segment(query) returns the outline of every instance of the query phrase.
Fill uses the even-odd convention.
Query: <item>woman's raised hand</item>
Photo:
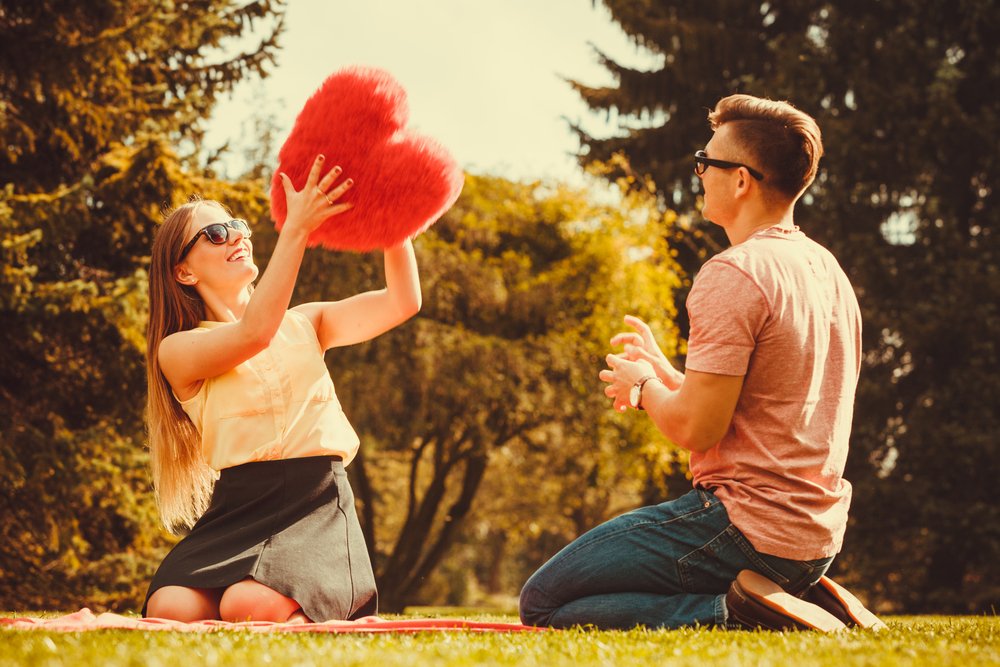
[[[633,328],[636,332],[626,332],[618,333],[609,340],[612,346],[625,345],[624,358],[631,361],[645,360],[652,365],[657,376],[667,387],[676,390],[684,380],[683,373],[675,369],[660,349],[648,324],[639,318],[627,314],[624,319],[625,323]]]
[[[349,178],[336,187],[331,188],[343,170],[337,165],[320,178],[320,175],[325,158],[322,154],[317,156],[302,189],[296,191],[289,177],[283,172],[279,174],[281,178],[287,205],[285,228],[300,229],[308,234],[315,230],[319,225],[332,216],[345,212],[354,206],[350,203],[337,203],[338,199],[353,185],[353,180]]]

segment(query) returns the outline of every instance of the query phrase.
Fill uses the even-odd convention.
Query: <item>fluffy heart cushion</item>
[[[337,184],[349,176],[355,184],[339,201],[353,203],[355,208],[327,220],[310,236],[309,245],[363,252],[393,246],[424,231],[455,203],[465,178],[452,156],[437,141],[405,130],[408,114],[405,91],[389,73],[379,69],[355,67],[338,71],[329,77],[305,104],[279,154],[279,164],[271,185],[271,213],[278,229],[284,225],[286,214],[286,202],[279,172],[286,172],[297,189],[302,189],[317,153],[326,155],[324,170],[339,164],[344,170]]]

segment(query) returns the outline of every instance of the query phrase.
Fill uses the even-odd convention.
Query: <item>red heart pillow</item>
[[[425,230],[453,205],[463,187],[464,175],[451,155],[436,141],[405,130],[408,114],[405,91],[389,73],[379,69],[355,67],[341,70],[328,77],[306,103],[279,153],[279,164],[271,184],[271,213],[279,231],[286,219],[286,201],[279,174],[284,171],[297,189],[301,189],[317,154],[324,153],[326,167],[341,165],[344,176],[354,179],[354,186],[338,201],[354,203],[354,208],[323,223],[309,238],[308,245],[356,251],[367,251],[394,246]]]

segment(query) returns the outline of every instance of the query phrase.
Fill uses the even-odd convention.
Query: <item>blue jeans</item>
[[[561,628],[589,625],[602,629],[627,629],[639,626],[671,628],[693,625],[726,625],[728,614],[725,603],[725,593],[741,569],[753,570],[773,580],[790,593],[801,594],[822,577],[834,557],[810,561],[789,560],[757,552],[737,527],[733,525],[722,502],[707,490],[696,489],[675,500],[635,510],[600,525],[570,543],[529,578],[520,594],[520,616],[524,624]]]

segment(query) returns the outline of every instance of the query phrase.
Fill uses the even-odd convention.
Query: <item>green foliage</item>
[[[212,1],[189,3],[106,0],[86,3],[34,0],[0,4],[0,136],[5,149],[0,159],[0,322],[0,594],[5,605],[90,603],[117,608],[137,603],[164,544],[151,507],[143,431],[146,268],[152,236],[162,208],[179,204],[195,191],[264,211],[261,185],[235,187],[203,178],[196,159],[201,122],[216,99],[249,72],[261,74],[273,56],[277,31],[253,52],[223,58],[219,52],[260,18],[275,17],[281,3]],[[175,146],[186,146],[192,154],[182,157]]]
[[[995,3],[900,0],[842,3],[805,0],[777,3],[642,3],[602,0],[622,28],[640,44],[664,56],[663,65],[646,72],[628,69],[601,55],[601,61],[617,79],[617,85],[601,89],[573,84],[594,110],[617,110],[631,130],[606,140],[580,134],[588,151],[583,161],[623,152],[634,171],[653,175],[663,199],[695,214],[698,186],[691,174],[691,155],[710,138],[703,110],[734,91],[789,100],[819,120],[826,150],[819,177],[796,211],[797,223],[837,255],[858,291],[864,318],[865,365],[859,389],[848,476],[856,488],[845,550],[836,563],[846,578],[867,589],[880,604],[913,611],[990,609],[1000,598],[1000,508],[993,490],[1000,472],[1000,378],[997,345],[1000,335],[996,186],[1000,106],[1000,70],[996,65],[996,36],[1000,30],[1000,7]],[[693,221],[688,232],[678,225],[681,266],[692,275],[722,241],[716,228]]]
[[[449,570],[466,568],[463,553],[450,549],[459,542],[484,552],[489,546],[476,535],[521,532],[524,525],[534,526],[512,542],[516,553],[534,545],[529,562],[520,561],[515,580],[505,582],[504,589],[513,592],[550,551],[544,540],[564,543],[617,508],[634,506],[644,487],[660,483],[657,473],[670,466],[673,451],[641,420],[612,415],[597,378],[610,338],[627,312],[641,315],[660,331],[666,349],[677,350],[671,289],[680,281],[660,232],[673,218],[657,213],[649,196],[633,193],[616,203],[594,203],[597,193],[469,175],[457,205],[416,242],[425,307],[416,319],[368,344],[331,351],[328,360],[345,410],[362,437],[362,455],[350,466],[365,528],[374,553],[383,609],[394,610],[411,601],[449,595],[428,578],[449,553]],[[302,270],[296,300],[314,300],[382,286],[381,256],[312,254]],[[642,458],[657,460],[660,467],[635,465]],[[592,489],[580,495],[581,484]]]
[[[669,631],[591,631],[579,629],[532,633],[445,633],[328,635],[304,633],[261,634],[239,631],[200,633],[116,631],[66,633],[0,630],[5,649],[0,665],[29,665],[37,667],[64,665],[141,665],[150,667],[187,664],[193,659],[208,665],[243,667],[292,665],[305,667],[326,665],[408,667],[415,664],[466,667],[474,665],[519,665],[527,667],[586,667],[607,665],[701,667],[705,665],[733,665],[839,667],[858,665],[963,667],[970,664],[985,665],[1000,662],[1000,621],[991,617],[887,618],[891,630],[880,633],[850,631],[835,636],[806,632],[779,633],[692,629]],[[489,622],[516,622],[516,618],[479,614],[472,619]]]
[[[149,246],[162,208],[179,204],[193,193],[220,200],[255,224],[258,256],[268,257],[276,239],[268,219],[264,165],[257,165],[238,183],[218,182],[199,160],[201,122],[217,98],[248,73],[264,74],[281,24],[277,2],[104,2],[5,3],[0,10],[0,127],[7,150],[0,158],[5,187],[0,203],[0,400],[0,599],[10,605],[129,607],[139,603],[152,570],[169,544],[154,518],[143,439],[145,297]],[[671,225],[673,216],[656,213],[647,193],[629,193],[613,204],[595,204],[596,193],[471,176],[460,203],[417,243],[427,303],[420,318],[380,340],[329,355],[345,407],[364,438],[363,455],[351,466],[386,605],[392,609],[416,598],[448,554],[466,554],[480,531],[519,533],[512,511],[530,517],[536,527],[515,543],[535,550],[510,567],[514,590],[553,545],[663,485],[662,474],[673,469],[674,452],[642,421],[610,414],[596,377],[611,334],[625,312],[637,313],[657,327],[668,350],[678,350],[670,291],[679,275],[654,224]],[[307,258],[298,293],[300,300],[341,296],[383,284],[377,258],[314,252]],[[259,19],[270,17],[274,32],[258,49],[227,59],[219,51]],[[558,476],[539,485],[537,471],[545,467]],[[485,488],[490,503],[473,503]]]

